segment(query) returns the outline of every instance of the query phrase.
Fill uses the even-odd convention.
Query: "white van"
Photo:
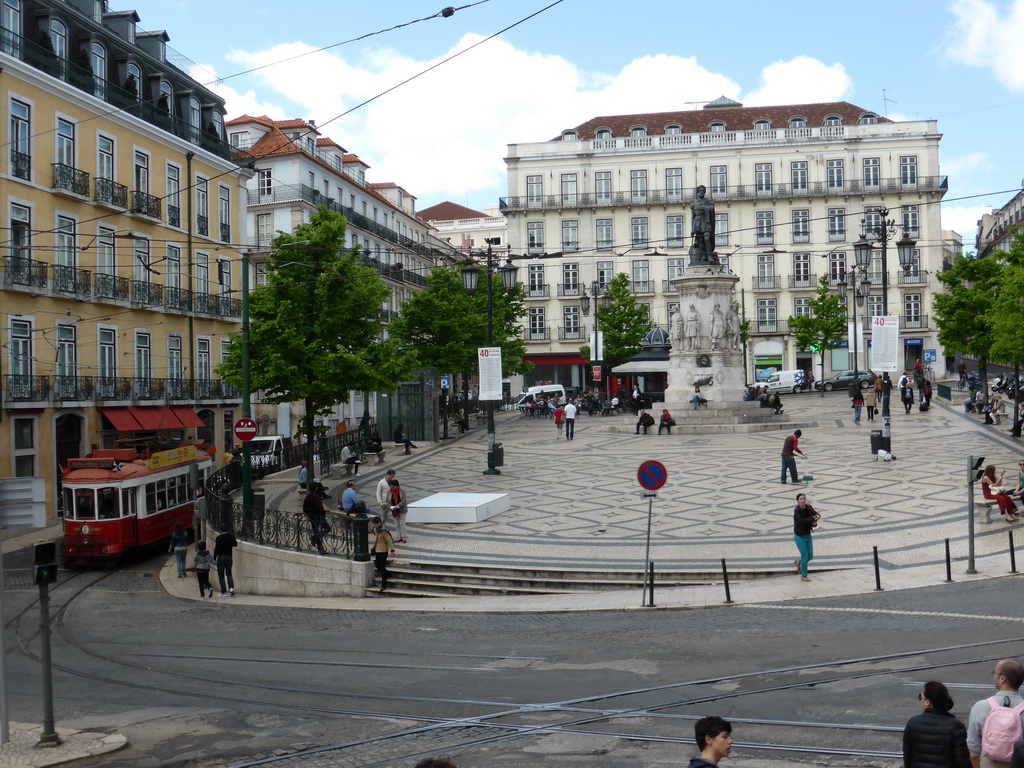
[[[780,371],[771,375],[767,380],[762,383],[762,386],[767,385],[769,392],[788,392],[797,393],[802,391],[807,388],[806,383],[806,373],[802,370],[789,370],[787,371]]]
[[[543,396],[550,400],[557,397],[559,402],[564,404],[566,401],[566,393],[565,389],[562,385],[554,384],[545,385],[530,387],[518,396],[515,404],[515,408],[521,407],[529,398],[535,402],[539,397]]]

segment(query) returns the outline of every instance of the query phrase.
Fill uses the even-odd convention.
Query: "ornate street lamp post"
[[[599,324],[599,309],[608,310],[611,305],[611,298],[607,293],[606,286],[595,280],[590,287],[594,299],[600,301],[600,308],[595,307],[594,335],[590,342],[591,354],[591,361],[599,363],[603,362],[603,338]],[[584,317],[589,317],[591,301],[591,296],[587,294],[586,286],[582,285],[580,302],[581,310]],[[602,367],[601,375],[598,380],[598,391],[600,400],[600,394],[603,389],[603,382],[604,372]]]

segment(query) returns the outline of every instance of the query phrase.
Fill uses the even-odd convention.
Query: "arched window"
[[[877,115],[870,113],[866,113],[859,118],[858,123],[861,124],[877,124]]]
[[[609,139],[613,138],[613,134],[611,130],[606,128],[601,128],[596,131],[595,137],[598,139]]]
[[[567,130],[562,132],[561,137],[562,141],[573,141],[578,139],[579,137],[576,131],[572,130]]]
[[[838,126],[842,124],[842,118],[838,115],[828,115],[825,119],[823,124],[826,126]]]
[[[160,95],[158,99],[158,106],[170,115],[174,114],[173,101],[173,92],[171,84],[165,81],[161,81],[160,86]]]
[[[682,135],[682,130],[680,125],[673,123],[665,126],[665,135]]]
[[[642,126],[635,126],[630,129],[630,136],[634,138],[646,137],[648,135],[646,127]]]
[[[107,70],[107,54],[105,49],[99,42],[94,42],[91,47],[91,64],[93,73],[94,87],[94,93],[97,97],[104,98],[106,94]]]
[[[709,132],[714,133],[724,133],[726,130],[726,126],[724,122],[714,122],[709,125]]]
[[[771,126],[770,121],[765,119],[759,119],[754,122],[754,130],[759,131],[765,131],[770,130]]]
[[[55,55],[60,59],[67,60],[67,27],[60,21],[52,18],[49,25],[50,31],[50,39]]]
[[[201,106],[197,97],[190,97],[189,102],[189,112],[188,119],[190,127],[193,129],[193,138],[198,138],[201,128]]]
[[[802,117],[795,116],[790,118],[789,123],[789,128],[798,129],[806,127],[806,119]]]
[[[21,0],[2,0],[2,10],[0,10],[0,32],[1,36],[0,43],[3,52],[12,55],[18,55],[21,47],[20,41],[21,31]]]
[[[223,140],[224,138],[224,132],[223,115],[215,110],[212,116],[212,120],[216,134],[218,139]]]
[[[135,97],[136,100],[140,100],[141,96],[142,81],[141,68],[135,63],[129,62],[127,66],[127,75],[124,90]]]

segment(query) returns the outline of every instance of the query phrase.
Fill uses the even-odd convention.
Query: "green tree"
[[[391,293],[376,270],[361,264],[358,248],[345,251],[345,219],[322,205],[307,223],[297,226],[292,234],[280,233],[274,240],[275,253],[267,261],[267,285],[253,290],[250,297],[250,327],[251,389],[263,391],[269,403],[304,402],[305,412],[297,432],[307,437],[311,467],[316,417],[326,414],[336,402],[348,402],[350,390],[389,391],[412,371],[413,359],[396,339],[382,339],[381,305]],[[234,352],[217,370],[228,381],[241,384],[240,334],[230,336]]]
[[[1003,263],[1002,273],[996,287],[996,296],[988,315],[988,323],[991,330],[990,356],[994,359],[1014,365],[1015,380],[1019,380],[1020,368],[1024,363],[1024,336],[1020,329],[1024,327],[1024,232],[1016,233],[1008,252],[998,251],[990,257]],[[1014,403],[1014,422],[1019,418],[1020,402],[1019,393]]]
[[[788,324],[792,332],[794,344],[798,350],[810,350],[818,352],[821,364],[823,372],[825,352],[839,347],[847,333],[847,318],[845,305],[841,298],[830,290],[828,275],[822,275],[814,297],[808,301],[809,314],[789,319]],[[824,398],[824,387],[820,395]]]
[[[646,308],[638,305],[631,291],[630,277],[624,273],[618,273],[607,284],[606,293],[610,300],[610,306],[605,310],[598,301],[595,311],[604,340],[604,363],[609,372],[616,366],[628,361],[642,350],[642,341],[653,325]]]
[[[944,292],[936,294],[933,300],[933,311],[938,329],[938,340],[943,345],[945,354],[969,354],[976,357],[982,374],[982,391],[987,391],[987,362],[992,358],[991,349],[994,336],[990,327],[991,313],[1004,270],[1004,264],[996,258],[981,259],[972,254],[964,254],[955,260],[951,269],[939,273],[938,278],[945,288]]]

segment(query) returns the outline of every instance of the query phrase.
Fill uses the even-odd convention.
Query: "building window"
[[[208,382],[212,379],[212,364],[210,344],[210,339],[201,337],[196,340],[197,367],[196,375],[197,381]]]
[[[256,220],[257,228],[257,241],[258,245],[269,245],[273,238],[272,219],[272,215],[268,213],[257,214]]]
[[[165,286],[176,291],[181,287],[181,249],[178,245],[167,244],[165,254],[165,263],[163,269],[165,277]],[[173,301],[168,296],[168,304],[173,306]]]
[[[757,315],[758,331],[770,333],[777,331],[777,300],[773,298],[757,299]]]
[[[631,244],[634,246],[646,246],[649,240],[648,233],[648,217],[631,217]]]
[[[900,173],[901,185],[905,187],[912,187],[917,185],[917,156],[900,156]]]
[[[205,296],[209,294],[209,254],[199,252],[195,255],[194,262],[194,268],[195,272],[194,279],[194,288],[196,293]]]
[[[21,49],[21,0],[3,0],[0,10],[0,50],[7,54],[19,57]]]
[[[666,194],[670,201],[678,201],[682,199],[683,193],[683,177],[682,168],[668,168],[665,170]]]
[[[595,228],[596,248],[600,251],[607,251],[612,249],[613,245],[613,220],[609,218],[604,219],[597,219],[595,223]]]
[[[825,118],[823,125],[828,126],[838,126],[842,124],[841,117],[837,115],[830,115]]]
[[[597,279],[599,287],[602,289],[611,281],[615,274],[614,267],[614,263],[611,261],[597,261]]]
[[[861,124],[877,124],[877,116],[870,113],[866,113],[859,118],[858,123]]]
[[[112,180],[115,178],[114,165],[114,139],[102,135],[97,135],[97,162],[96,177],[101,179]]]
[[[35,417],[17,417],[12,420],[13,426],[13,473],[15,477],[30,477],[36,475],[35,467],[36,461]]]
[[[913,321],[920,323],[922,305],[921,298],[921,294],[915,293],[904,295],[904,312],[908,321]]]
[[[134,172],[133,176],[134,182],[134,191],[141,193],[148,194],[150,189],[149,170],[149,156],[143,152],[134,151]]]
[[[55,55],[61,62],[66,61],[68,57],[67,37],[67,29],[63,23],[54,19],[50,19],[49,30],[50,41]]]
[[[25,320],[12,320],[10,328],[11,341],[10,346],[10,369],[13,379],[12,386],[17,392],[19,388],[25,392],[31,392],[31,377],[34,369],[33,356],[32,322]]]
[[[91,48],[90,57],[92,69],[94,90],[93,91],[94,95],[100,98],[105,98],[106,93],[107,73],[107,54],[105,48],[99,42],[93,42]]]
[[[757,287],[761,289],[772,289],[776,288],[775,266],[775,255],[770,253],[757,254]]]
[[[799,297],[794,299],[794,317],[808,317],[811,315],[810,302],[810,298],[806,297]]]
[[[631,264],[632,278],[632,289],[634,293],[647,293],[652,292],[653,288],[650,282],[650,268],[648,260],[633,260]]]
[[[152,376],[151,335],[147,332],[135,332],[135,378],[141,381],[148,381]]]
[[[755,163],[755,184],[756,192],[760,195],[769,195],[773,192],[772,179],[772,167],[770,163]]]
[[[182,337],[178,335],[170,335],[167,340],[168,344],[167,378],[173,382],[179,382],[183,377]]]
[[[58,216],[55,235],[56,245],[56,254],[55,287],[62,290],[72,291],[76,290],[76,278],[72,271],[76,264],[76,223],[73,219],[63,216]]]
[[[531,339],[538,340],[544,340],[546,337],[546,332],[545,307],[530,307],[529,314],[529,334]]]
[[[680,248],[684,246],[683,237],[683,215],[669,216],[666,219],[666,224],[667,246],[670,248]]]
[[[97,262],[96,266],[98,274],[104,276],[104,281],[97,281],[97,288],[102,291],[102,295],[109,297],[113,295],[113,280],[106,279],[116,274],[115,240],[115,229],[101,226],[98,233],[96,246],[97,250]]]
[[[827,184],[830,191],[842,190],[844,187],[844,160],[827,160]]]
[[[834,286],[841,282],[845,282],[847,270],[847,260],[845,252],[829,253],[829,274],[830,284]]]
[[[630,182],[631,198],[634,203],[643,203],[647,201],[647,170],[630,170]]]
[[[595,193],[598,204],[609,204],[611,200],[612,189],[611,172],[607,171],[595,172]]]
[[[675,279],[683,277],[685,268],[685,260],[680,258],[671,258],[667,260],[668,279]]]
[[[127,66],[127,76],[124,90],[137,101],[140,100],[142,81],[141,70],[138,65],[130,62]]]
[[[189,102],[189,124],[192,130],[193,138],[197,140],[201,132],[201,106],[197,97],[190,97]]]
[[[526,178],[527,201],[527,205],[540,207],[543,201],[542,190],[542,176],[538,175],[533,175]]]
[[[578,305],[565,305],[563,308],[563,337],[567,340],[575,340],[581,338],[580,308]]]
[[[231,283],[231,262],[227,259],[217,259],[219,293],[223,296],[228,296],[232,292]]]
[[[682,135],[682,130],[680,125],[674,123],[666,125],[664,131],[665,135]]]
[[[878,188],[880,184],[880,158],[875,157],[863,158],[863,169],[864,185],[866,189],[871,189]]]
[[[531,253],[538,253],[542,251],[544,246],[543,226],[543,222],[527,222],[527,242],[528,248]]]
[[[879,206],[867,206],[864,212],[864,231],[867,238],[875,240],[879,239],[881,232],[882,220]]]
[[[568,173],[562,174],[560,179],[562,204],[564,206],[573,206],[577,205],[577,173]]]
[[[641,126],[635,126],[630,129],[630,136],[633,138],[642,138],[647,136],[647,131],[645,127]]]
[[[98,334],[99,343],[98,354],[98,370],[99,380],[98,384],[104,397],[112,397],[116,386],[117,366],[116,343],[116,330],[112,328],[100,328]]]
[[[528,277],[527,288],[530,296],[543,296],[545,287],[544,278],[544,265],[540,264],[530,264],[528,270]]]
[[[917,205],[909,205],[901,207],[903,228],[909,233],[910,237],[915,238],[919,237],[919,209]]]
[[[12,282],[31,285],[31,275],[28,262],[31,258],[31,213],[30,208],[16,204],[12,204],[10,217],[11,235],[11,258],[21,263],[11,264],[8,277]]]
[[[133,289],[133,299],[142,303],[149,303],[148,285],[151,281],[150,277],[152,273],[151,263],[150,240],[133,240],[134,258],[134,280],[136,284]]]
[[[792,234],[794,243],[806,243],[810,241],[809,226],[809,210],[803,209],[796,209],[792,211]]]
[[[867,298],[867,311],[868,317],[873,318],[884,316],[883,303],[883,297],[880,295],[869,295]]]
[[[610,139],[614,138],[613,137],[612,131],[606,128],[602,128],[597,130],[595,134],[595,138],[601,140]]]
[[[845,208],[829,208],[827,220],[828,226],[828,236],[830,242],[838,242],[845,241],[846,237],[845,212]]]
[[[578,135],[575,131],[571,130],[567,130],[562,133],[561,137],[563,141],[573,141],[579,139]]]
[[[162,80],[159,86],[159,90],[158,107],[167,114],[173,116],[174,114],[174,103],[172,86],[169,82]]]
[[[709,132],[715,134],[721,134],[726,132],[726,126],[724,122],[714,122],[709,125]]]
[[[166,179],[165,183],[168,223],[170,226],[181,227],[180,194],[180,170],[177,166],[168,164],[166,168]]]
[[[31,165],[31,144],[30,119],[31,113],[29,105],[16,100],[11,100],[10,107],[11,175],[26,180],[30,179]]]
[[[729,244],[729,219],[727,213],[715,213],[715,246],[724,246]]]
[[[258,192],[260,196],[267,196],[271,195],[273,190],[272,173],[271,169],[258,169]]]
[[[227,243],[231,238],[231,217],[230,192],[227,187],[220,186],[218,192],[219,196],[218,203],[220,231],[220,240]]]
[[[562,264],[562,281],[563,295],[569,296],[578,295],[579,291],[579,263],[570,262]]]
[[[793,267],[794,287],[811,287],[810,257],[810,253],[795,253],[793,256]]]
[[[788,127],[792,129],[801,129],[806,128],[806,122],[805,118],[801,117],[792,117],[789,121]]]
[[[209,236],[209,213],[208,190],[208,180],[197,176],[195,182],[196,225],[197,234],[205,236]]]
[[[791,184],[793,192],[806,191],[808,184],[808,178],[807,161],[795,161],[790,163],[791,169]]]
[[[578,221],[574,220],[563,220],[561,223],[561,230],[562,248],[563,252],[576,252],[579,248],[579,242]]]
[[[72,168],[76,167],[75,160],[76,155],[75,148],[75,126],[72,122],[58,117],[57,121],[56,144],[56,162]]]
[[[756,238],[759,245],[774,243],[774,211],[756,211]]]
[[[724,165],[712,165],[710,168],[710,192],[712,195],[725,193],[727,188],[727,167]]]

